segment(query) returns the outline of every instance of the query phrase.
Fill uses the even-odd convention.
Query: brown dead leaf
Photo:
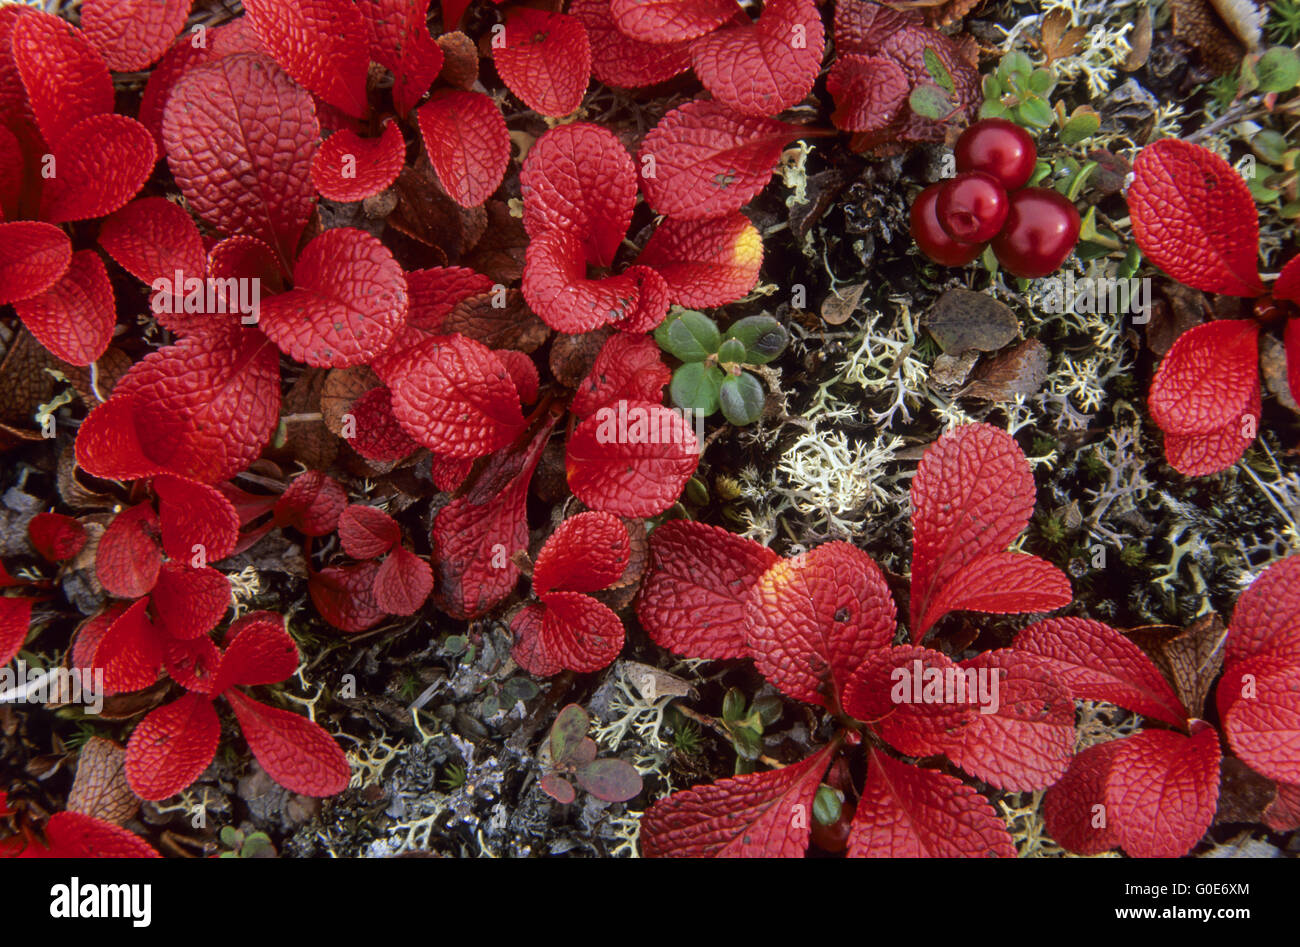
[[[92,374],[89,366],[76,366],[58,361],[58,368],[74,388],[88,409],[98,406],[102,399],[106,400],[119,380],[125,375],[132,365],[132,359],[120,349],[109,347],[95,364],[95,372],[92,386]]]
[[[1147,348],[1158,357],[1163,358],[1172,347],[1175,341],[1187,330],[1203,323],[1213,314],[1207,297],[1199,291],[1170,281],[1161,287],[1162,298],[1154,298],[1150,321],[1146,328]]]
[[[125,776],[125,749],[116,743],[100,737],[91,737],[83,746],[78,756],[76,773],[67,803],[67,809],[121,825],[133,817],[139,809],[141,800],[131,789]]]
[[[1125,72],[1134,72],[1145,66],[1150,57],[1154,36],[1152,19],[1149,6],[1143,6],[1140,10],[1134,23],[1134,28],[1129,35],[1129,40],[1131,48],[1121,67]]]
[[[1019,323],[1014,313],[1006,306],[989,295],[955,287],[945,292],[922,318],[922,324],[930,333],[946,354],[955,356],[971,350],[990,352],[1001,350],[1019,335]]]
[[[945,391],[953,391],[964,385],[980,356],[977,351],[968,351],[957,357],[944,354],[938,356],[931,368],[929,379],[930,385]]]
[[[823,321],[832,326],[840,326],[847,322],[858,308],[863,294],[868,285],[864,282],[855,286],[848,286],[837,289],[832,289],[831,293],[824,299],[820,310]]]
[[[56,483],[59,494],[64,503],[74,510],[85,510],[104,509],[112,506],[117,501],[110,493],[100,492],[83,482],[82,477],[86,475],[77,466],[74,448],[70,445],[60,453],[56,474]]]
[[[1260,355],[1261,373],[1269,390],[1282,405],[1293,412],[1300,413],[1300,409],[1291,390],[1288,374],[1286,350],[1283,342],[1271,334],[1265,333],[1260,338]]]
[[[1215,824],[1230,823],[1257,823],[1263,820],[1264,813],[1277,796],[1277,786],[1274,781],[1256,772],[1235,757],[1225,756],[1222,761],[1220,776],[1220,789]]]
[[[550,336],[550,329],[528,309],[519,290],[511,289],[505,293],[505,307],[493,305],[500,297],[492,291],[470,297],[460,302],[443,320],[441,331],[448,333],[458,333],[481,342],[493,349],[512,349],[526,353],[535,352]]]
[[[1206,65],[1216,73],[1227,74],[1237,68],[1246,52],[1258,46],[1258,32],[1247,26],[1252,14],[1258,17],[1258,11],[1252,0],[1223,0],[1213,3],[1208,0],[1170,0],[1174,26],[1174,35],[1195,48]],[[1220,12],[1220,8],[1228,13],[1227,20]]]
[[[1038,393],[1047,377],[1050,357],[1047,347],[1037,339],[1029,339],[1007,352],[997,355],[979,366],[971,383],[962,394],[994,402],[1005,402],[1014,400],[1017,395],[1029,398]]]
[[[455,261],[475,247],[483,237],[488,227],[488,215],[482,206],[467,209],[459,206],[443,190],[425,155],[414,166],[403,169],[394,186],[398,199],[397,210],[387,219],[390,227],[428,246],[441,249],[450,261]]]
[[[483,238],[466,258],[464,263],[498,282],[507,285],[518,281],[522,276],[528,237],[521,220],[511,215],[509,208],[505,202],[492,200],[485,205],[488,217],[488,229]]]
[[[383,384],[368,366],[356,366],[349,368],[332,370],[327,373],[321,388],[319,402],[323,423],[332,434],[341,438],[344,415],[350,411],[353,403],[362,395]]]
[[[612,331],[608,327],[591,332],[577,335],[559,335],[551,346],[549,362],[552,373],[565,387],[576,388],[589,372],[593,363]]]
[[[663,697],[670,696],[696,698],[696,692],[689,682],[682,678],[653,666],[630,660],[620,662],[624,675],[634,686],[645,700],[653,702]]]
[[[443,53],[444,60],[437,79],[459,89],[469,90],[478,79],[479,65],[478,50],[473,40],[460,30],[440,35],[436,40]]]
[[[1088,25],[1072,25],[1072,17],[1066,10],[1058,8],[1047,14],[1043,19],[1041,26],[1041,40],[1040,47],[1046,58],[1044,68],[1050,68],[1055,61],[1079,54],[1089,31]]]
[[[321,395],[328,371],[317,368],[308,368],[291,387],[284,400],[281,414],[295,419],[285,424],[286,440],[281,450],[309,469],[326,470],[338,456],[339,440],[317,416],[321,414]]]
[[[24,431],[35,429],[33,416],[39,405],[50,402],[58,383],[45,369],[55,367],[58,363],[34,338],[25,328],[20,328],[14,337],[0,365],[0,421]]]
[[[1222,667],[1224,657],[1223,646],[1226,636],[1226,628],[1217,614],[1210,613],[1185,628],[1170,626],[1148,626],[1127,631],[1128,636],[1146,652],[1169,681],[1191,717],[1200,719],[1204,713],[1205,700]]]

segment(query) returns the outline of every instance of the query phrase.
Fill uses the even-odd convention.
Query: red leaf
[[[890,126],[903,114],[912,90],[911,81],[906,72],[895,60],[886,57],[851,54],[839,54],[830,70],[827,79],[827,88],[837,105],[831,119],[837,128],[857,132],[875,132]]]
[[[650,537],[648,566],[636,605],[638,619],[655,642],[681,656],[713,659],[748,657],[748,629],[745,606],[751,589],[779,557],[772,550],[720,528],[692,521],[671,521],[656,528]]]
[[[920,641],[930,627],[921,620],[942,595],[943,587],[965,567],[978,558],[1004,550],[1027,526],[1035,504],[1035,485],[1028,463],[1013,437],[985,423],[962,426],[943,436],[925,452],[911,487],[913,550],[911,589],[911,624],[913,641]]]
[[[472,458],[487,455],[513,442],[524,426],[518,395],[503,361],[481,343],[458,335],[431,337],[406,352],[388,370],[394,416],[411,437],[435,451],[451,457]]]
[[[112,113],[114,106],[114,93],[111,76],[101,54],[90,44],[82,33],[59,17],[30,9],[15,19],[12,30],[12,56],[43,138],[52,146],[57,147],[67,132],[79,122],[89,117]]]
[[[370,561],[346,566],[331,566],[309,575],[308,590],[314,606],[324,620],[340,630],[351,633],[365,631],[384,619],[387,615],[377,604],[374,594],[374,581],[380,565],[376,562]]]
[[[1100,622],[1081,618],[1060,618],[1040,622],[1021,631],[1012,645],[1016,651],[1038,656],[1075,699],[1106,701],[1179,728],[1188,725],[1187,713],[1173,690],[1149,657],[1132,641],[1111,627]]]
[[[1300,254],[1288,260],[1270,291],[1274,299],[1286,301],[1300,302]]]
[[[432,532],[433,561],[437,570],[436,595],[439,608],[458,619],[477,617],[492,609],[512,592],[521,575],[512,558],[518,551],[527,549],[529,541],[526,507],[527,489],[554,422],[544,424],[524,449],[501,452],[491,457],[471,489],[437,512]]]
[[[431,568],[426,561],[399,545],[382,562],[375,576],[374,593],[377,605],[388,614],[403,616],[412,615],[421,608],[433,588],[433,578]]]
[[[412,439],[399,424],[392,411],[391,392],[387,387],[380,386],[363,395],[353,403],[350,412],[355,420],[355,434],[347,440],[356,452],[367,459],[383,463],[391,463],[405,458],[420,448],[419,443]]]
[[[277,614],[263,611],[248,615],[233,624],[227,634],[227,641],[222,657],[220,672],[215,690],[219,693],[224,693],[234,686],[253,686],[278,683],[292,676],[300,664],[300,655],[296,644],[285,628],[283,618]]]
[[[561,523],[546,541],[537,558],[533,573],[533,589],[540,597],[551,591],[587,593],[607,588],[623,575],[630,557],[630,539],[626,526],[615,516],[609,513],[588,512],[577,514]]]
[[[739,9],[734,0],[612,0],[611,11],[619,29],[628,36],[643,42],[656,44],[687,40],[701,36],[733,18]]]
[[[348,504],[346,492],[335,480],[319,472],[309,470],[293,480],[275,505],[275,520],[278,525],[289,525],[307,536],[322,536],[332,532],[337,528],[340,517]]]
[[[71,241],[62,230],[48,223],[33,221],[0,222],[0,304],[7,304],[37,296],[54,286],[65,273],[72,258]]]
[[[580,334],[611,324],[623,327],[655,327],[664,320],[669,304],[669,288],[661,275],[646,266],[635,266],[620,275],[594,279],[586,278],[587,265],[580,242],[575,235],[551,229],[532,239],[527,248],[522,290],[529,307],[548,325],[560,332]]]
[[[147,197],[134,200],[101,223],[98,242],[120,266],[141,281],[152,286],[157,280],[166,280],[173,288],[172,296],[182,296],[182,287],[175,286],[177,270],[185,277],[205,277],[207,267],[207,256],[199,230],[190,215],[177,204],[160,197]],[[178,308],[173,301],[171,309]]]
[[[28,522],[27,531],[33,547],[45,558],[53,562],[57,562],[72,558],[83,548],[87,540],[87,534],[81,522],[69,516],[55,513],[38,513]]]
[[[109,68],[121,72],[145,69],[157,61],[181,31],[189,15],[193,0],[84,0],[81,9],[81,26],[90,42],[102,53]]]
[[[168,561],[163,565],[151,595],[152,610],[159,628],[175,638],[190,639],[205,635],[218,625],[231,604],[231,586],[225,575],[210,567],[191,569]]]
[[[163,135],[169,166],[185,198],[202,219],[225,233],[254,235],[276,249],[287,268],[316,202],[310,178],[311,157],[320,133],[311,96],[268,59],[254,53],[239,53],[190,70],[175,85],[164,112]]]
[[[211,639],[205,636],[190,639],[163,638],[163,664],[170,677],[188,691],[210,697],[218,693],[215,689],[222,655]]]
[[[805,133],[805,129],[766,118],[740,115],[718,101],[694,101],[670,111],[645,137],[640,150],[642,188],[648,203],[659,213],[686,220],[714,217],[739,209],[767,186],[785,145]]]
[[[231,501],[215,487],[168,475],[161,475],[153,479],[153,487],[159,498],[159,512],[163,547],[169,557],[188,563],[194,567],[221,560],[233,552],[239,537],[240,519]]]
[[[394,73],[393,98],[397,114],[404,115],[410,111],[429,88],[443,66],[444,58],[442,50],[430,35],[428,27],[428,0],[359,0],[358,5],[369,30],[370,58],[383,64]],[[454,24],[444,19],[443,26],[446,31],[454,30]]]
[[[1293,318],[1287,320],[1284,332],[1284,349],[1285,353],[1288,387],[1294,399],[1300,391],[1300,320]],[[1300,290],[1296,294],[1300,299]]]
[[[700,38],[691,46],[691,58],[696,73],[705,87],[721,102],[742,114],[760,116],[773,115],[803,100],[811,90],[819,70],[825,45],[824,27],[814,0],[767,0],[756,23],[723,27]]]
[[[878,751],[871,751],[868,777],[849,832],[848,853],[850,857],[908,858],[927,857],[1016,857],[1015,848],[1004,824],[986,798],[955,777],[899,762]]]
[[[663,82],[690,69],[690,43],[686,41],[663,43],[649,43],[632,38],[620,30],[612,14],[610,0],[572,0],[568,11],[582,23],[589,37],[592,56],[592,69],[597,79],[608,85],[627,88],[638,88]]]
[[[1283,783],[1300,783],[1300,664],[1265,654],[1231,663],[1226,670],[1217,694],[1223,729],[1235,754],[1257,772]]]
[[[548,130],[529,151],[521,169],[520,180],[524,204],[524,225],[529,235],[535,238],[553,230],[562,231],[582,242],[585,262],[609,267],[627,232],[635,203],[637,188],[636,172],[630,154],[611,131],[593,124],[577,123]],[[585,268],[579,275],[585,278]]]
[[[800,556],[775,563],[757,580],[748,600],[749,647],[758,669],[771,683],[790,697],[821,706],[832,706],[860,662],[871,650],[890,647],[897,625],[894,602],[878,565],[865,553],[847,543],[828,543]]]
[[[135,728],[127,745],[125,771],[132,790],[144,799],[158,801],[177,794],[192,784],[210,764],[215,754],[220,735],[220,724],[211,700],[202,694],[190,693],[149,713]]]
[[[701,446],[681,415],[657,403],[620,402],[617,409],[605,407],[581,422],[566,443],[566,472],[571,491],[590,508],[629,517],[654,517],[672,506],[697,468]]]
[[[362,504],[354,504],[347,507],[339,518],[338,526],[339,540],[346,554],[358,560],[374,559],[383,555],[401,542],[401,532],[396,522],[386,513],[376,508]]]
[[[350,778],[350,767],[344,754],[333,739],[319,725],[296,714],[262,704],[247,697],[237,690],[229,690],[225,695],[235,713],[252,753],[271,778],[290,791],[316,797],[333,796],[346,788]]]
[[[294,290],[272,296],[261,303],[260,327],[289,357],[313,366],[341,368],[366,363],[391,343],[405,325],[407,304],[405,276],[401,267],[381,240],[363,231],[348,227],[328,230],[307,244],[294,267]]]
[[[996,787],[1010,791],[1032,791],[1047,788],[1066,772],[1074,749],[1074,705],[1069,691],[1048,670],[1019,652],[998,649],[960,663],[962,670],[974,670],[977,675],[998,675],[998,685],[988,684],[998,706],[984,705],[948,747],[947,758],[967,772]]]
[[[1264,815],[1264,821],[1274,832],[1290,832],[1300,827],[1300,785],[1288,784],[1278,784],[1274,801],[1267,808]]]
[[[540,386],[540,377],[536,364],[530,356],[518,351],[503,349],[495,352],[509,374],[522,404],[532,404],[537,400]]]
[[[518,7],[512,10],[507,19],[504,45],[494,50],[494,62],[501,79],[526,105],[545,116],[563,117],[578,109],[587,87],[591,70],[591,52],[587,34],[580,21],[569,15]]]
[[[1055,841],[1072,852],[1085,855],[1095,855],[1117,848],[1120,843],[1118,825],[1105,805],[1106,789],[1109,782],[1116,752],[1125,740],[1119,739],[1089,747],[1074,757],[1064,777],[1048,790],[1043,799],[1043,814],[1047,831]]]
[[[841,0],[835,6],[833,25],[834,37],[837,54],[857,54],[871,51],[890,37],[902,31],[923,26],[925,21],[918,12],[910,10],[898,10],[870,0]]]
[[[417,119],[426,150],[440,182],[454,201],[465,208],[475,207],[486,201],[501,183],[510,159],[511,143],[501,110],[492,99],[480,92],[451,91],[440,95],[418,109]]]
[[[162,665],[165,642],[147,616],[148,599],[140,599],[120,614],[104,632],[93,653],[93,666],[104,670],[104,693],[108,695],[138,690],[152,686],[156,682]]]
[[[576,792],[572,784],[564,778],[554,773],[546,773],[539,781],[539,788],[562,805],[568,805],[576,800]]]
[[[1146,257],[1176,280],[1206,292],[1248,297],[1262,296],[1264,289],[1258,274],[1258,219],[1255,201],[1240,174],[1223,159],[1204,148],[1181,140],[1166,139],[1145,147],[1134,163],[1135,180],[1127,194],[1134,236]]]
[[[100,643],[105,635],[112,626],[130,607],[129,603],[118,601],[110,601],[105,608],[84,622],[77,631],[74,638],[71,665],[83,669],[93,669],[96,663],[96,653]],[[10,599],[0,598],[0,610],[4,609],[6,602],[29,601],[24,599]],[[4,648],[0,646],[0,657],[3,657]]]
[[[662,221],[636,262],[654,268],[666,281],[671,301],[677,305],[709,308],[735,302],[749,293],[757,284],[763,257],[762,239],[758,231],[745,215],[737,211],[720,217],[697,221],[669,218]]]
[[[105,820],[77,812],[65,811],[51,815],[44,828],[48,848],[47,857],[84,859],[93,858],[155,858],[162,857],[152,846],[128,830]]]
[[[116,314],[113,290],[103,261],[94,250],[82,250],[73,254],[67,270],[57,282],[41,294],[15,303],[15,310],[34,337],[55,356],[73,365],[86,366],[97,360],[107,348],[112,336]]]
[[[1025,553],[1005,552],[985,555],[966,564],[943,584],[927,609],[919,626],[928,629],[944,616],[954,611],[970,611],[997,614],[1017,614],[1051,611],[1068,605],[1072,600],[1072,592],[1068,578],[1055,565]]]
[[[357,5],[346,0],[249,0],[244,10],[258,35],[274,57],[297,82],[348,115],[358,119],[367,113],[366,84],[370,55],[366,24]]]
[[[611,664],[623,647],[625,634],[622,622],[609,607],[588,596],[576,592],[558,591],[542,594],[540,620],[535,609],[521,611],[512,626],[518,636],[512,655],[521,667],[537,676],[548,676],[564,669],[585,673],[599,670]]]
[[[922,757],[945,753],[965,728],[972,726],[979,709],[978,691],[952,660],[942,653],[914,645],[868,650],[844,686],[842,700],[844,710],[856,719],[869,723],[878,736],[900,752],[909,756]],[[941,687],[931,693],[931,678]]]
[[[395,181],[405,164],[406,149],[400,126],[395,122],[387,122],[379,138],[363,138],[348,129],[337,131],[327,138],[313,157],[310,172],[313,184],[322,196],[330,200],[344,202],[358,201],[385,190]]]
[[[1134,858],[1170,858],[1184,855],[1197,844],[1213,821],[1219,794],[1221,752],[1216,731],[1207,725],[1191,738],[1168,731],[1144,731],[1120,741],[1113,756],[1105,803],[1121,847]]]
[[[135,479],[161,473],[172,473],[205,483],[219,482],[250,466],[274,431],[279,419],[279,386],[278,353],[260,332],[238,329],[216,336],[192,336],[145,356],[119,381],[108,401],[93,410],[79,429],[75,448],[79,465],[93,475],[109,479]]]
[[[0,220],[20,217],[19,206],[25,192],[25,170],[26,162],[20,140],[5,126],[0,123]],[[3,62],[3,52],[0,50],[0,62]],[[0,84],[4,77],[0,76]]]
[[[1290,556],[1271,565],[1239,596],[1233,613],[1224,655],[1229,663],[1264,654],[1294,663],[1300,663],[1300,634],[1297,630],[1297,617],[1300,613],[1300,556]]]
[[[1258,350],[1259,324],[1252,320],[1219,320],[1195,327],[1179,336],[1161,364],[1152,386],[1149,403],[1153,420],[1168,434],[1206,434],[1217,431],[1231,423],[1239,424],[1258,386],[1259,373]]]
[[[117,515],[102,534],[96,553],[96,574],[106,591],[121,598],[138,598],[147,594],[153,587],[162,564],[162,554],[157,545],[158,520],[149,504],[141,504]]]
[[[1231,468],[1244,454],[1255,439],[1247,433],[1257,434],[1261,415],[1261,395],[1256,385],[1249,403],[1239,418],[1229,422],[1220,430],[1203,434],[1179,435],[1167,434],[1165,438],[1166,461],[1176,470],[1188,477],[1213,475]]]
[[[33,600],[29,598],[0,597],[0,666],[7,664],[20,650],[30,630],[31,615]]]
[[[408,323],[428,332],[437,332],[446,316],[461,302],[473,296],[490,291],[493,287],[493,279],[466,267],[435,267],[427,269],[411,271],[406,274],[408,284],[409,304]]]
[[[813,801],[832,754],[829,747],[803,761],[778,770],[739,776],[678,792],[656,802],[643,816],[641,831],[642,854],[646,857],[804,857],[809,839]]]
[[[54,145],[57,174],[46,182],[41,193],[40,216],[51,223],[76,221],[103,216],[121,208],[137,194],[152,172],[158,157],[156,145],[150,132],[135,120],[123,115],[105,114],[88,117],[73,127]]]
[[[619,401],[657,402],[662,400],[663,390],[671,379],[671,374],[661,357],[659,347],[649,336],[624,332],[614,332],[603,345],[588,375],[579,385],[570,406],[571,411],[579,418],[586,418],[603,407],[614,405]]]

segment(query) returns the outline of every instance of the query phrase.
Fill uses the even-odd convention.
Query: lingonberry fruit
[[[983,243],[993,239],[1003,229],[1009,210],[1008,193],[997,178],[982,172],[966,172],[942,184],[936,201],[936,213],[940,224],[950,237],[962,243]]]
[[[1010,196],[1010,210],[1004,228],[991,244],[1002,267],[1018,277],[1030,279],[1043,277],[1057,270],[1073,250],[1079,238],[1081,223],[1080,214],[1069,200],[1054,190],[1040,188],[1024,189]]]
[[[979,171],[994,176],[1009,193],[1024,187],[1033,176],[1037,160],[1037,150],[1033,139],[1026,130],[1008,120],[995,118],[978,121],[961,135],[955,150],[956,166],[959,172]]]
[[[912,235],[917,245],[927,257],[936,263],[947,266],[962,266],[975,260],[983,251],[985,245],[978,243],[967,243],[954,240],[942,226],[938,217],[936,207],[942,183],[925,189],[912,205],[910,217]]]

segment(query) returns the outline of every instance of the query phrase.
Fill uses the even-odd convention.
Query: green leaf
[[[914,89],[909,99],[910,106],[916,114],[928,119],[939,121],[946,119],[953,111],[955,106],[951,97],[939,86],[927,83],[919,86]]]
[[[744,759],[755,760],[763,754],[762,731],[761,726],[757,726],[747,723],[742,723],[728,728],[733,740],[733,744],[738,754]],[[754,715],[753,721],[757,722],[757,715]]]
[[[1028,86],[1029,91],[1037,95],[1046,96],[1055,88],[1056,82],[1054,74],[1049,69],[1037,68],[1029,75]]]
[[[552,764],[556,766],[562,765],[568,761],[585,737],[589,726],[589,718],[585,710],[577,704],[569,704],[560,711],[552,727],[550,736],[551,740]]]
[[[535,681],[527,677],[518,676],[509,679],[502,685],[502,695],[512,707],[517,701],[526,702],[535,698],[540,692],[540,687]]]
[[[488,694],[481,700],[481,712],[482,716],[490,718],[496,715],[500,709],[500,700],[496,695]]]
[[[998,65],[996,75],[1005,82],[1014,77],[1019,77],[1027,80],[1034,70],[1034,64],[1030,57],[1024,52],[1016,50],[1004,56]]]
[[[999,101],[1004,93],[1003,86],[995,74],[989,74],[984,77],[982,81],[982,92],[986,100],[990,102],[995,102]]]
[[[698,362],[690,362],[679,367],[673,375],[670,392],[673,401],[679,408],[694,410],[705,418],[716,413],[719,407],[719,391],[723,378],[723,373],[717,366]]]
[[[642,777],[632,765],[622,760],[614,759],[597,759],[579,768],[575,774],[577,780],[584,789],[599,799],[609,802],[624,802],[631,799],[640,793],[643,786]]]
[[[746,346],[737,339],[725,339],[718,351],[718,360],[721,365],[736,364],[743,364],[747,357]]]
[[[1018,107],[1018,111],[1023,121],[1035,127],[1043,129],[1049,128],[1054,124],[1056,116],[1054,111],[1046,100],[1035,96],[1031,96],[1022,101]]]
[[[238,849],[241,845],[243,841],[243,836],[242,832],[231,826],[222,826],[219,832],[219,839],[223,845],[233,849]]]
[[[1038,186],[1053,173],[1053,167],[1048,161],[1039,161],[1036,165],[1035,170],[1029,182],[1028,186],[1034,187]]]
[[[745,713],[746,701],[745,695],[740,689],[732,687],[724,695],[722,706],[722,720],[729,725],[738,723]]]
[[[709,500],[709,493],[706,485],[698,477],[692,477],[687,483],[683,494],[686,499],[696,506],[704,506],[708,504]]]
[[[818,788],[813,805],[813,814],[818,823],[824,826],[829,826],[838,821],[841,815],[844,796],[841,791],[823,783]]]
[[[1285,136],[1276,131],[1269,129],[1263,129],[1253,136],[1249,144],[1252,149],[1259,158],[1272,165],[1280,165],[1284,163],[1287,150],[1289,146]]]
[[[733,324],[726,333],[726,338],[740,341],[745,346],[748,364],[767,364],[779,356],[789,344],[789,333],[776,318],[768,315],[758,315],[742,319]]]
[[[667,351],[684,362],[699,362],[716,353],[722,339],[716,323],[710,318],[702,313],[691,310],[683,310],[669,326],[666,333]]]
[[[745,426],[754,423],[761,418],[766,400],[761,383],[753,375],[743,372],[739,375],[726,376],[719,389],[719,402],[724,416],[732,425]]]
[[[1266,92],[1286,92],[1300,84],[1300,55],[1293,48],[1279,46],[1269,49],[1261,58],[1256,68],[1256,72],[1260,89]]]
[[[1014,117],[1011,111],[999,101],[986,101],[981,107],[979,111],[979,119],[999,118],[1013,120]]]
[[[1094,111],[1077,111],[1067,121],[1060,134],[1061,142],[1068,146],[1076,145],[1096,134],[1100,128],[1100,116]]]
[[[925,47],[923,54],[924,60],[927,70],[936,83],[951,96],[956,96],[956,87],[952,75],[933,48]]]
[[[762,724],[766,727],[773,725],[780,719],[784,711],[784,700],[775,695],[756,698],[753,708],[758,714]]]
[[[1098,162],[1090,161],[1081,167],[1068,181],[1068,185],[1063,192],[1067,198],[1073,202],[1078,200],[1091,176],[1099,166]]]
[[[1141,265],[1143,257],[1140,248],[1134,243],[1128,250],[1123,261],[1118,268],[1117,276],[1122,279],[1130,279],[1134,277],[1138,271]]]

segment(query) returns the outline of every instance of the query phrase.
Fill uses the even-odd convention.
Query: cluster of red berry
[[[1038,154],[1033,139],[1024,129],[1005,119],[986,119],[971,126],[960,138],[955,151],[958,176],[925,189],[911,209],[911,230],[918,247],[934,262],[948,266],[964,266],[979,257],[990,243],[1002,268],[1021,278],[1039,278],[1056,271],[1072,251],[1079,239],[1081,220],[1078,211],[1066,197],[1051,189],[1026,187],[1034,173]]]

